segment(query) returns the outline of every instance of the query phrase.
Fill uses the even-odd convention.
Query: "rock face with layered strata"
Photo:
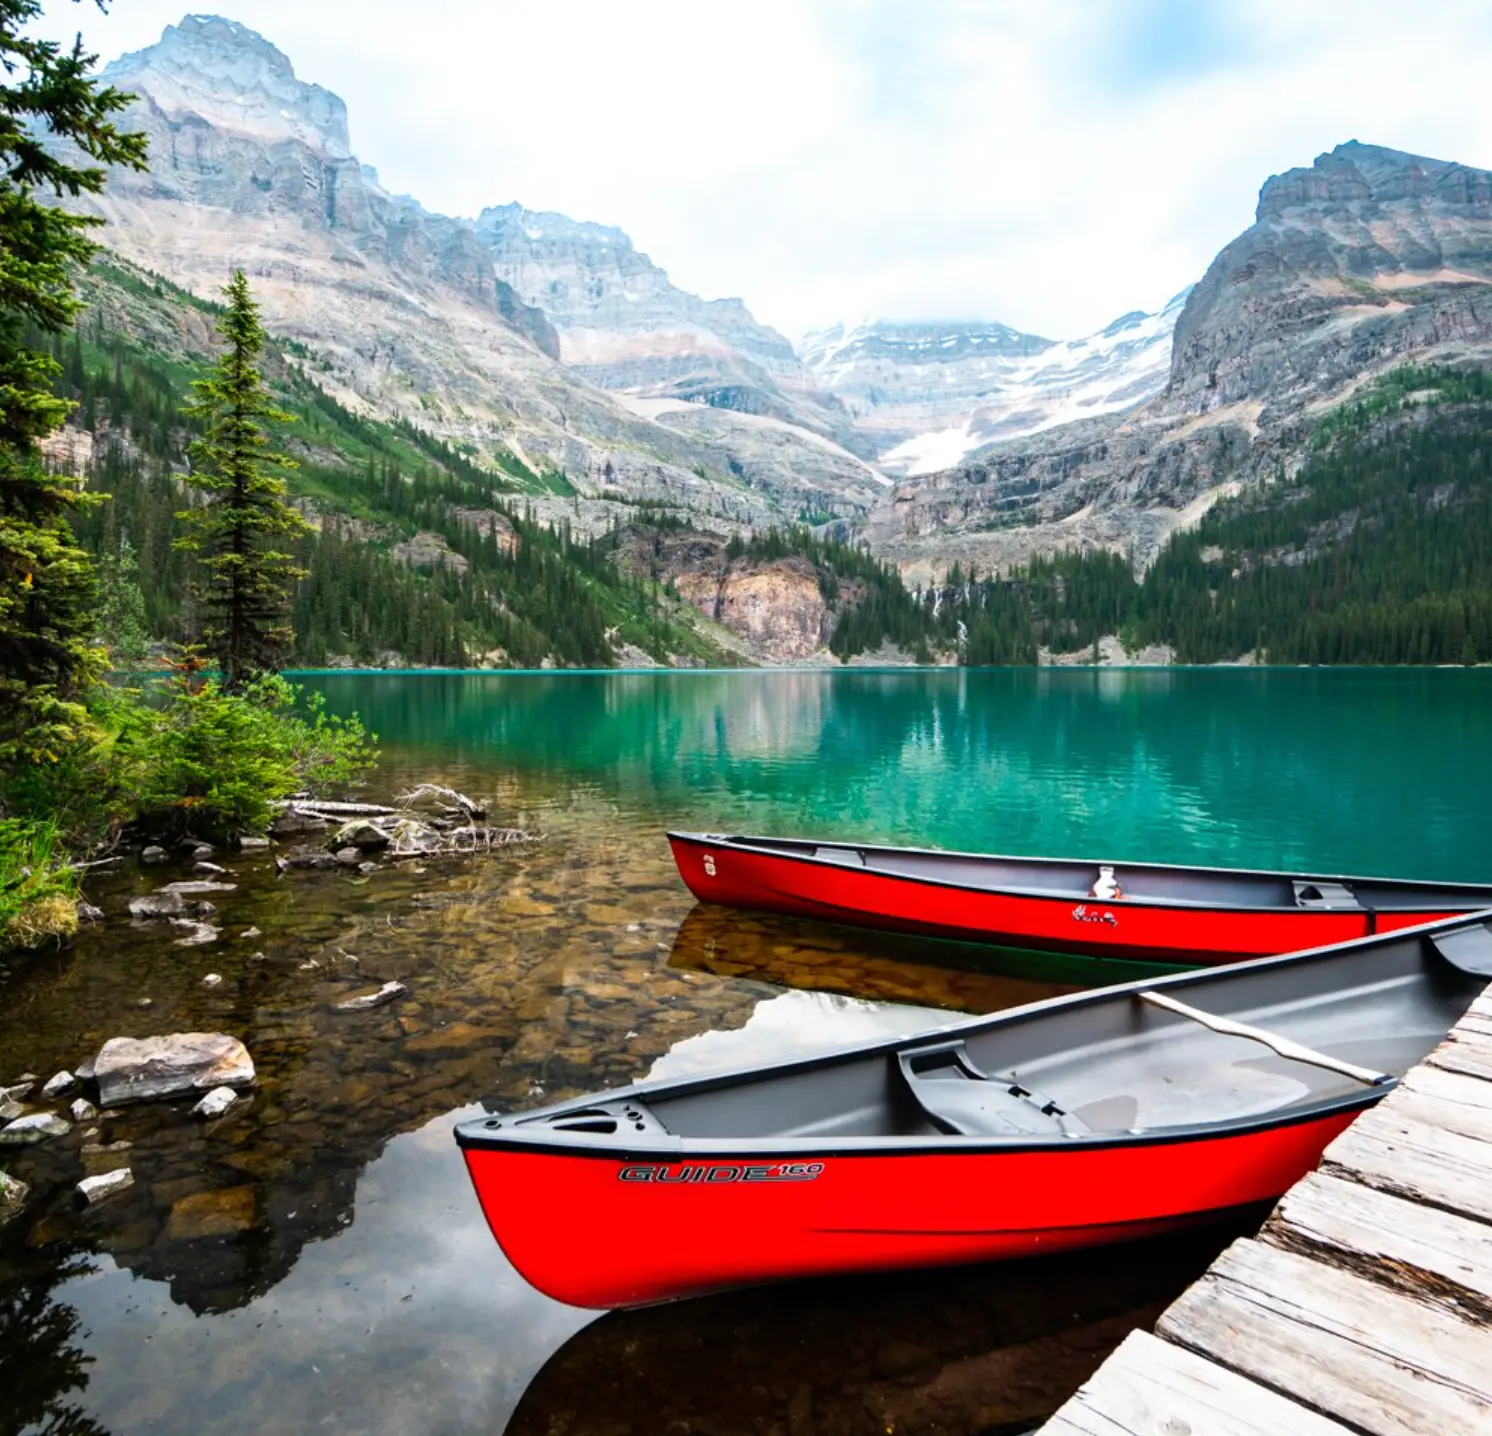
[[[669,398],[787,421],[855,446],[857,439],[847,413],[835,398],[819,390],[788,339],[755,319],[740,298],[705,300],[680,288],[617,227],[572,220],[559,213],[530,211],[515,203],[483,210],[475,230],[491,252],[496,273],[528,304],[542,308],[560,332],[560,356],[569,367],[602,387],[641,396]]]
[[[1170,378],[1161,394],[1129,413],[1074,424],[977,453],[956,467],[896,487],[872,516],[867,533],[873,545],[915,577],[944,572],[955,559],[989,568],[1021,561],[1034,552],[1091,545],[1132,550],[1145,563],[1177,527],[1196,521],[1216,499],[1300,461],[1314,421],[1374,376],[1405,362],[1492,365],[1492,172],[1352,142],[1264,184],[1254,225],[1219,254],[1187,300],[1175,329]]]
[[[105,68],[105,79],[138,97],[122,120],[150,137],[151,166],[145,175],[116,169],[103,196],[75,201],[110,221],[102,239],[122,255],[204,296],[214,297],[235,265],[249,274],[270,331],[303,345],[312,357],[315,381],[344,403],[408,421],[491,460],[514,453],[537,472],[561,472],[580,493],[616,500],[662,499],[750,524],[778,522],[796,512],[805,488],[818,506],[845,518],[862,514],[880,490],[866,467],[805,429],[795,445],[761,442],[755,429],[721,424],[701,435],[628,408],[558,361],[560,337],[548,318],[501,278],[474,222],[431,213],[408,197],[391,195],[349,149],[346,108],[336,96],[297,77],[287,56],[254,31],[215,16],[190,16],[166,30],[158,44],[125,56]],[[726,305],[720,324],[752,328]]]

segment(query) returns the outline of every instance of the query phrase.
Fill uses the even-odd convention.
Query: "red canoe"
[[[681,876],[699,901],[789,914],[858,926],[1033,949],[1196,965],[1284,953],[1386,932],[1492,907],[1492,886],[1270,872],[994,856],[830,842],[672,832],[668,835]],[[1119,895],[1104,898],[1112,881]]]
[[[524,1113],[471,1120],[455,1129],[486,1218],[505,1253],[531,1285],[563,1302],[596,1308],[637,1305],[741,1284],[832,1273],[1010,1258],[1145,1236],[1277,1197],[1315,1164],[1326,1144],[1440,1041],[1492,976],[1492,912],[1380,938],[1058,998],[901,1039],[724,1074],[633,1086]]]

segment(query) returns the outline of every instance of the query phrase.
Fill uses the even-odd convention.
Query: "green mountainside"
[[[408,423],[389,424],[351,411],[316,384],[313,364],[291,344],[269,341],[266,375],[282,406],[297,417],[282,441],[299,466],[289,474],[291,492],[318,527],[296,555],[310,573],[297,592],[294,613],[298,663],[402,661],[428,665],[611,665],[622,645],[633,645],[661,662],[733,661],[708,624],[654,583],[628,576],[607,560],[605,545],[542,526],[525,515],[524,495],[566,492],[563,474],[537,474],[509,454],[492,470]],[[190,501],[179,479],[194,428],[180,408],[212,353],[215,306],[116,259],[100,259],[83,281],[88,308],[73,333],[50,343],[64,370],[58,390],[78,403],[71,424],[93,438],[88,487],[111,496],[76,523],[84,544],[98,556],[114,556],[126,540],[138,561],[148,631],[154,638],[180,638],[192,626],[189,557],[173,547],[181,528],[174,515]],[[412,561],[400,561],[393,551],[416,534],[429,536]]]

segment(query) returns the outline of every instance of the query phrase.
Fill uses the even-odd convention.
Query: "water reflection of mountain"
[[[1046,670],[691,674],[359,676],[317,678],[337,707],[358,707],[378,731],[425,754],[433,745],[473,772],[516,761],[533,783],[561,788],[577,779],[674,824],[826,831],[961,848],[1344,871],[1409,871],[1470,880],[1485,876],[1485,854],[1466,851],[1463,801],[1472,793],[1492,801],[1492,704],[1468,700],[1466,688],[1483,674],[1260,670]]]
[[[1026,1430],[1061,1404],[1131,1328],[1150,1323],[1238,1229],[1230,1226],[1125,1248],[1014,1264],[812,1282],[729,1294],[607,1316],[576,1333],[547,1363],[528,1388],[507,1429],[507,1436],[555,1436],[562,1432],[605,1432],[628,1436],[665,1432],[812,1432],[822,1436],[869,1431],[935,1431],[952,1435]]]

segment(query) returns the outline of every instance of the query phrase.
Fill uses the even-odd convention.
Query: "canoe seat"
[[[1361,910],[1361,905],[1351,889],[1340,883],[1323,881],[1309,881],[1294,879],[1292,883],[1296,905],[1303,908]]]
[[[1042,1094],[1027,1088],[1008,1075],[986,1074],[973,1063],[962,1040],[951,1041],[896,1053],[903,1084],[923,1114],[940,1132],[969,1136],[1045,1136],[1077,1135],[1089,1130],[1086,1124]]]
[[[816,847],[814,857],[821,861],[825,861],[851,867],[866,867],[864,855],[858,850],[833,847]]]

